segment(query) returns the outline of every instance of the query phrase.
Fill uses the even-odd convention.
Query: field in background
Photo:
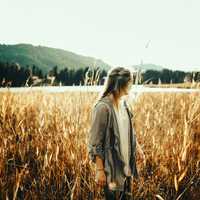
[[[193,88],[200,89],[200,82],[196,82],[192,83],[189,82],[185,83],[180,83],[174,84],[176,83],[170,84],[145,84],[146,87],[154,87],[169,88],[188,88],[186,89]]]
[[[93,104],[97,96],[97,93],[68,92],[55,94],[38,92],[26,93],[18,93],[2,92],[0,95],[0,199],[87,199],[89,191],[92,191],[98,199],[101,195],[100,192],[96,187],[94,180],[94,165],[88,160],[87,147],[87,135],[90,124],[91,110]],[[200,195],[200,101],[200,93],[194,93],[189,94],[175,93],[149,93],[141,95],[136,103],[131,105],[134,111],[133,124],[135,128],[137,138],[142,146],[147,159],[147,164],[145,168],[137,155],[137,165],[141,179],[133,182],[133,193],[136,199],[192,199],[196,200]]]

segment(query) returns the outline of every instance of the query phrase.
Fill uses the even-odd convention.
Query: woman
[[[92,118],[88,141],[88,149],[90,160],[96,164],[96,176],[95,180],[99,186],[103,188],[105,199],[113,200],[116,199],[128,199],[131,195],[131,182],[133,177],[138,178],[138,173],[136,165],[136,144],[140,154],[143,158],[145,160],[143,151],[137,141],[135,133],[133,128],[131,118],[132,120],[133,115],[126,99],[133,83],[133,76],[129,69],[121,67],[117,67],[109,70],[104,86],[104,89],[92,109]]]

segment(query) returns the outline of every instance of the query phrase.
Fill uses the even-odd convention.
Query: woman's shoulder
[[[97,110],[101,112],[109,112],[110,110],[109,105],[105,102],[100,100],[96,102],[95,103],[93,106],[93,110]]]
[[[108,119],[109,119],[111,115],[110,116],[110,111],[106,103],[102,102],[98,102],[93,106],[92,113],[92,118],[96,119],[98,121],[95,121],[101,124],[106,124]]]

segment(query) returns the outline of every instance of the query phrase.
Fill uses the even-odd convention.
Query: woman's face
[[[124,88],[123,92],[123,95],[128,95],[132,87],[132,80],[131,80],[126,84],[128,85]]]

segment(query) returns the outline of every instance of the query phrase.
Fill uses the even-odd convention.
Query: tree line
[[[106,75],[107,74],[106,70],[102,70],[98,67],[94,68],[87,66],[84,68],[79,68],[75,69],[67,68],[62,69],[59,71],[57,66],[51,67],[53,68],[47,72],[49,73],[44,73],[40,68],[34,65],[30,66],[31,65],[28,65],[24,67],[21,66],[17,63],[0,62],[0,87],[13,87],[34,86],[57,85],[69,86],[72,85],[84,85],[94,84],[96,78],[99,81],[95,84],[102,84],[103,79]]]
[[[142,83],[148,83],[150,82],[154,84],[158,84],[160,82],[164,84],[177,83],[190,82],[194,81],[196,82],[200,82],[200,71],[191,72],[187,72],[176,70],[171,70],[164,68],[164,69],[160,71],[152,70],[148,70],[144,73],[142,75]]]
[[[101,70],[100,67],[92,68],[88,66],[84,68],[70,69],[72,68],[66,68],[59,70],[57,65],[51,68],[48,73],[44,74],[42,70],[38,67],[34,65],[30,66],[28,65],[23,67],[16,63],[0,62],[0,87],[20,87],[24,86],[59,85],[67,86],[74,85],[90,85],[94,84],[103,85],[107,72],[105,69]],[[190,81],[200,82],[200,72],[186,72],[175,70],[164,69],[160,71],[154,70],[147,70],[143,72],[139,71],[133,75],[135,80],[137,76],[138,84],[147,84],[149,83],[158,84],[159,82],[167,84],[172,83],[182,83],[187,81],[192,82]]]

